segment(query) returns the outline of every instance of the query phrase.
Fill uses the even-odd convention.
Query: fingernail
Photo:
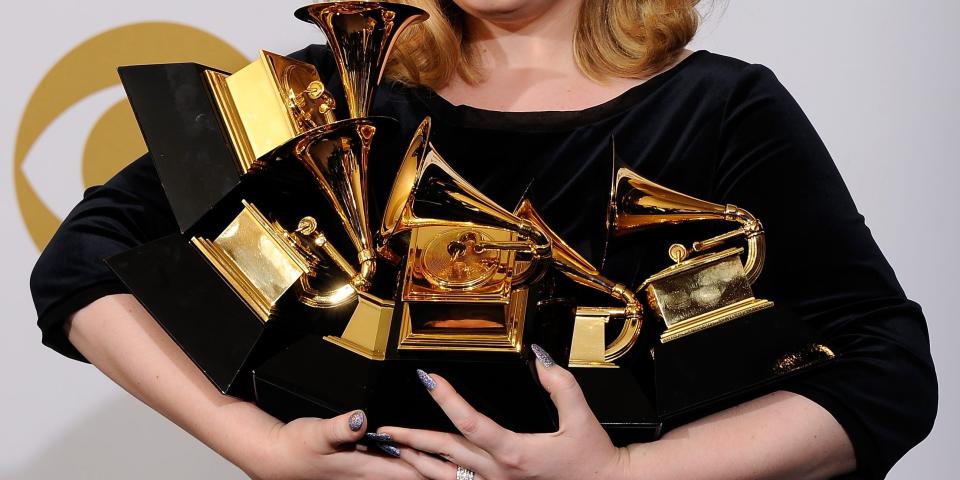
[[[363,411],[359,410],[352,414],[349,418],[348,423],[350,429],[355,432],[359,431],[362,427],[365,420],[365,415]]]
[[[543,348],[536,344],[532,344],[531,349],[536,357],[542,364],[545,368],[549,368],[555,364],[554,360],[552,358]]]
[[[436,386],[436,382],[424,371],[420,369],[417,369],[417,375],[420,381],[423,385],[428,391],[432,391]]]
[[[367,439],[378,442],[392,442],[393,440],[392,436],[386,433],[373,432],[369,432],[365,434]]]
[[[400,457],[400,450],[395,446],[390,444],[382,443],[375,444],[384,452],[391,456],[396,457]]]

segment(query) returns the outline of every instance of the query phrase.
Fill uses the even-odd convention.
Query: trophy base
[[[532,361],[519,355],[481,355],[444,352],[440,355],[425,354],[402,358],[388,358],[382,361],[366,358],[315,335],[308,335],[254,369],[255,399],[259,407],[284,421],[302,417],[329,417],[362,408],[366,413],[372,429],[385,425],[446,431],[457,431],[419,381],[415,370],[420,369],[443,376],[476,408],[504,427],[518,432],[551,432],[557,429],[555,408],[539,383]]]
[[[654,349],[655,384],[657,409],[665,423],[676,425],[692,418],[700,417],[752,397],[774,391],[780,381],[820,366],[834,357],[833,352],[825,345],[818,343],[813,331],[796,313],[779,306],[772,306],[731,321],[662,343]]]
[[[623,368],[570,368],[577,380],[591,409],[616,446],[623,446],[633,443],[652,441],[659,437],[662,425],[654,405],[642,389],[633,372]]]
[[[274,352],[281,350],[311,327],[310,321],[290,322],[272,320],[265,322],[247,306],[196,248],[177,233],[154,241],[108,258],[106,262],[152,316],[217,388],[223,393],[246,399],[254,398],[250,368]]]

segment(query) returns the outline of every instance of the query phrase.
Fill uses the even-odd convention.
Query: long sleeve
[[[103,185],[92,187],[85,192],[82,200],[65,219],[38,259],[31,276],[30,285],[44,344],[71,358],[85,360],[67,339],[63,328],[65,320],[74,312],[100,297],[128,291],[104,262],[105,258],[158,238],[178,231],[177,224],[151,157],[148,153],[132,163]],[[336,67],[326,45],[312,45],[293,54],[289,57],[315,64],[323,79],[330,79]]]
[[[937,410],[937,385],[925,321],[919,306],[905,297],[904,293],[857,210],[828,152],[805,115],[769,70],[759,66],[747,66],[726,103],[721,128],[721,153],[716,168],[715,197],[746,208],[763,221],[769,243],[766,267],[755,286],[757,294],[793,308],[818,329],[839,355],[834,364],[787,384],[786,389],[810,398],[828,410],[845,429],[855,447],[860,477],[882,478],[895,462],[929,433]]]

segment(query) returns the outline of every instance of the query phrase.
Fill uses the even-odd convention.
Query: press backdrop
[[[291,13],[306,0],[248,2],[177,0],[154,2],[60,0],[56,2],[21,1],[5,3],[0,31],[5,58],[0,83],[0,230],[2,317],[0,340],[0,478],[155,479],[243,478],[241,472],[126,394],[90,366],[67,360],[40,346],[27,280],[38,251],[87,186],[98,183],[145,150],[113,71],[119,64],[196,61],[231,70],[246,64],[260,48],[283,53],[323,39],[313,27],[295,20]],[[957,251],[958,227],[957,196],[960,113],[960,31],[954,24],[960,16],[960,3],[947,0],[915,2],[884,0],[739,0],[711,15],[694,46],[770,66],[800,102],[829,147],[874,235],[894,267],[907,293],[925,307],[940,381],[940,413],[932,435],[898,464],[890,478],[946,478],[954,476],[956,446],[960,441],[956,405],[960,404],[960,387],[955,306],[960,263]]]

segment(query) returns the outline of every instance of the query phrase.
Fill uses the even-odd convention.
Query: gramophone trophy
[[[651,228],[699,221],[723,221],[736,223],[738,228],[692,244],[690,248],[678,243],[670,246],[667,253],[674,264],[647,278],[636,290],[645,298],[647,308],[662,324],[663,330],[651,351],[655,368],[657,409],[661,417],[680,416],[706,403],[735,398],[738,393],[760,390],[778,379],[816,366],[834,357],[832,350],[816,340],[811,330],[791,311],[774,306],[772,301],[754,298],[751,285],[759,276],[765,259],[765,239],[762,224],[749,212],[733,205],[721,205],[695,198],[659,185],[624,167],[616,167],[608,209],[607,228],[612,237],[626,237]],[[743,239],[746,246],[714,250],[736,239]]]
[[[423,11],[408,5],[374,1],[333,1],[301,7],[295,17],[318,25],[326,36],[344,88],[330,92],[312,65],[269,53],[232,75],[193,64],[124,67],[120,73],[182,232],[108,259],[111,267],[171,336],[221,391],[252,400],[283,421],[303,416],[328,416],[363,407],[373,424],[445,429],[453,428],[412,374],[417,367],[446,375],[476,407],[504,426],[519,431],[551,431],[557,427],[555,413],[539,384],[526,347],[538,342],[575,370],[599,419],[619,442],[650,439],[659,431],[660,419],[725,395],[727,386],[697,378],[678,387],[663,379],[685,379],[680,362],[717,349],[711,342],[735,343],[725,326],[742,316],[753,319],[771,303],[753,298],[750,287],[763,263],[763,236],[759,223],[744,211],[703,202],[653,184],[623,169],[617,171],[610,206],[610,231],[618,236],[652,225],[707,219],[741,220],[741,229],[686,247],[670,248],[675,264],[635,289],[606,277],[555,233],[526,198],[512,212],[495,203],[455,172],[430,143],[430,118],[424,120],[411,138],[380,220],[369,217],[367,173],[382,164],[369,156],[387,120],[368,114],[395,38],[409,25],[427,18]],[[667,322],[656,355],[656,406],[646,398],[649,390],[616,363],[639,344],[645,308]],[[561,280],[605,293],[609,305],[585,306],[553,293]],[[737,236],[747,238],[747,266],[740,266],[739,249],[697,255]],[[608,322],[622,322],[612,341],[605,341]],[[755,375],[746,381],[735,379],[733,390],[750,387],[759,381]],[[810,364],[805,357],[793,369]]]

